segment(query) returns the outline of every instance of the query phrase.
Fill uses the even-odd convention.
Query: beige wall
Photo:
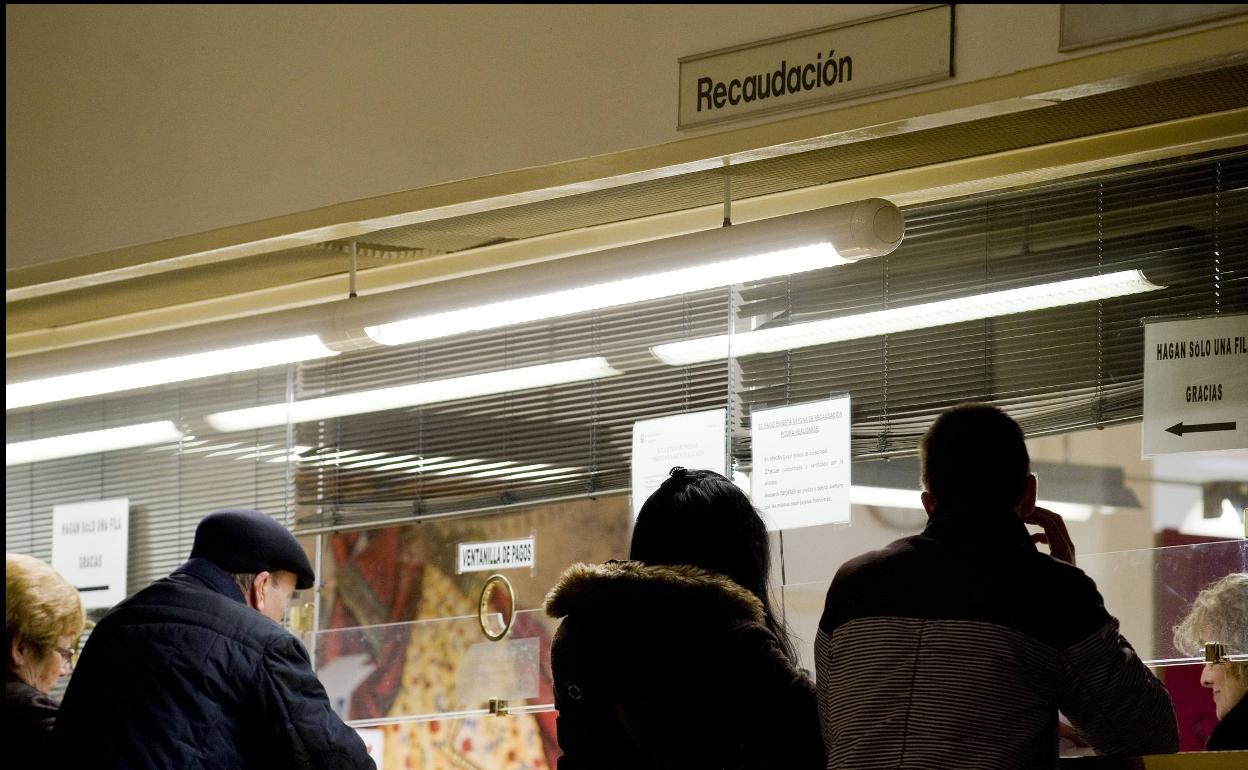
[[[815,5],[677,6],[27,6],[6,8],[6,266],[10,268],[100,252],[429,185],[654,145],[740,126],[676,132],[677,59],[681,56],[862,18],[907,5]],[[1058,5],[958,5],[955,67],[960,82],[1057,62]]]

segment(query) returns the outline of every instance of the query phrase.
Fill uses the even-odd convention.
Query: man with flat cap
[[[113,608],[92,631],[65,695],[54,731],[58,767],[207,769],[220,768],[375,768],[361,740],[333,711],[302,644],[279,624],[295,591],[312,587],[315,577],[307,557],[292,534],[277,521],[257,511],[234,509],[212,513],[199,522],[189,560],[170,574]]]

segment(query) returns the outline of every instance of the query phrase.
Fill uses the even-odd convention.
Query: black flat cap
[[[198,523],[190,558],[204,558],[228,572],[243,574],[282,570],[293,573],[297,578],[297,589],[308,589],[314,584],[315,575],[307,556],[292,533],[274,519],[257,511],[246,509],[228,509],[211,513]]]

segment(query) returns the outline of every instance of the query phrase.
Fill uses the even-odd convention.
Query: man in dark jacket
[[[58,767],[203,769],[214,768],[375,768],[361,739],[336,716],[300,642],[279,624],[295,590],[313,586],[314,572],[295,538],[280,523],[254,510],[225,510],[208,515],[198,525],[190,559],[172,573],[112,609],[92,631],[64,698],[54,732]]]
[[[1036,506],[1036,486],[1021,428],[1003,412],[983,405],[965,405],[944,413],[926,434],[920,448],[922,500],[930,519],[924,532],[848,562],[838,571],[828,593],[816,640],[817,688],[829,768],[902,767],[947,768],[1054,768],[1057,763],[1059,709],[1098,753],[1121,755],[1176,752],[1177,728],[1170,697],[1118,631],[1118,623],[1107,611],[1093,581],[1074,566],[1074,550],[1059,516]],[[1037,551],[1032,537],[1049,543],[1052,556]],[[1040,524],[1046,534],[1030,536],[1024,523]]]

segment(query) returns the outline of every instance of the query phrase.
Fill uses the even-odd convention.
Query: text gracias
[[[61,523],[61,535],[93,534],[123,530],[126,526],[121,518],[111,517],[94,519],[67,521]],[[80,554],[78,560],[78,567],[82,569],[103,567],[103,554]]]
[[[1241,355],[1248,352],[1248,338],[1242,336],[1172,342],[1160,342],[1156,344],[1156,360],[1161,361],[1186,360],[1228,355]],[[1192,384],[1185,388],[1185,402],[1190,403],[1199,403],[1223,400],[1223,389],[1221,383]]]

